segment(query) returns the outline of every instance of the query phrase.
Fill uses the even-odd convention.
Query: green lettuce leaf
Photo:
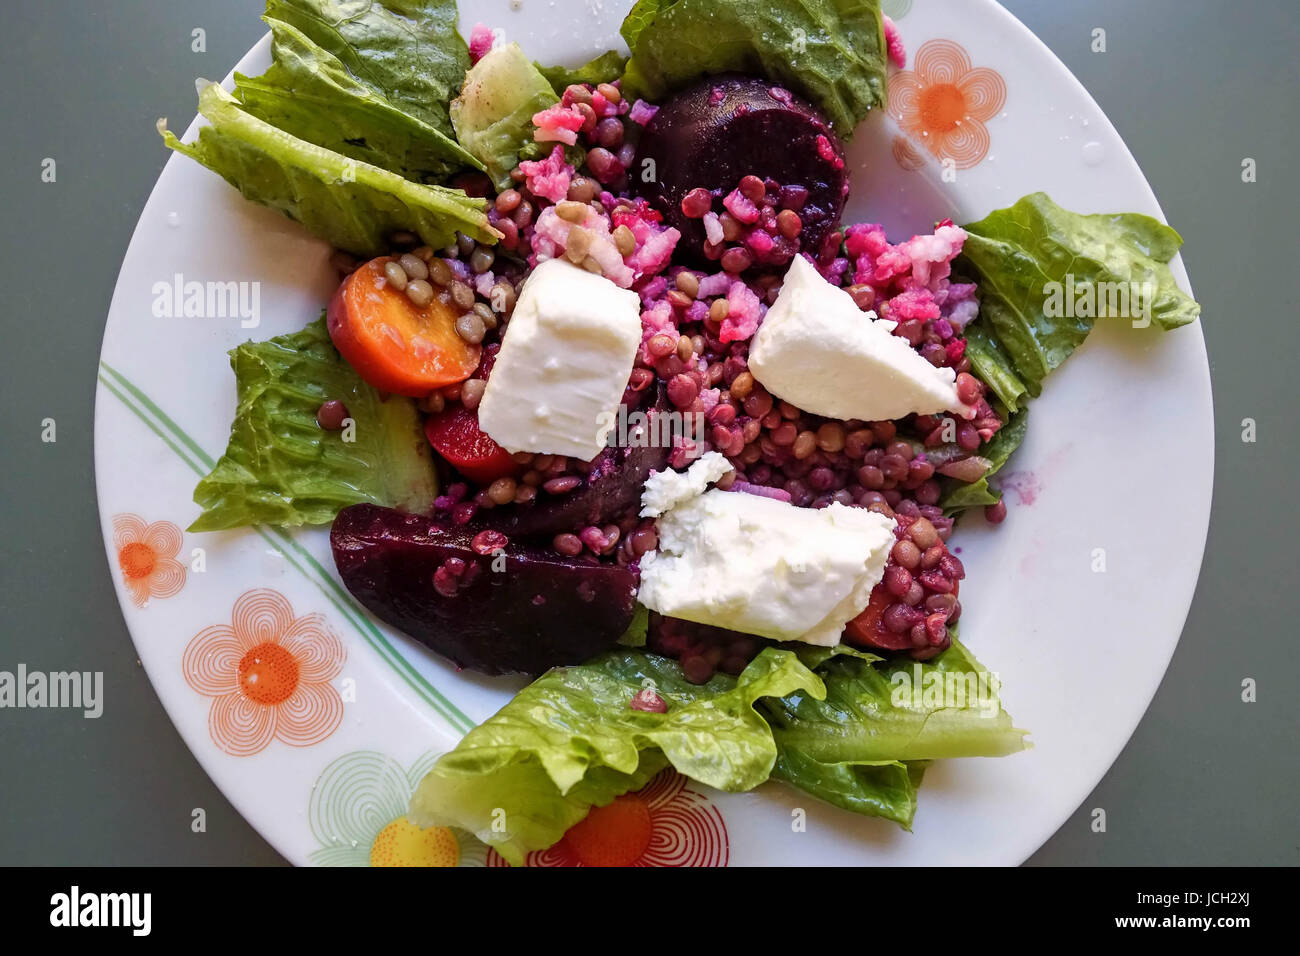
[[[487,200],[469,198],[463,191],[416,184],[396,174],[325,149],[288,134],[248,113],[230,94],[213,82],[200,91],[199,111],[209,121],[193,144],[184,144],[159,121],[159,131],[166,145],[218,173],[249,199],[279,210],[334,246],[367,257],[387,252],[387,237],[399,229],[415,232],[430,246],[443,247],[454,241],[457,230],[489,244],[500,238],[487,222]]]
[[[334,349],[322,318],[299,332],[256,343],[248,342],[230,351],[238,402],[227,450],[210,474],[199,482],[193,498],[204,510],[189,531],[212,531],[254,524],[286,526],[329,523],[342,508],[363,501],[417,512],[430,510],[437,490],[431,455],[415,406],[408,398],[384,397],[363,382]],[[355,424],[352,436],[319,428],[316,412],[328,400],[342,400]]]
[[[809,99],[825,113],[842,136],[849,137],[868,112],[886,103],[886,51],[879,0],[723,0],[638,0],[620,29],[632,53],[624,75],[624,93],[656,102],[701,76],[734,71],[769,77]]]
[[[984,477],[973,483],[967,483],[952,479],[946,479],[940,505],[946,513],[953,514],[969,508],[995,504],[1001,500],[1001,493],[990,486],[988,479],[998,473],[1023,442],[1028,426],[1028,408],[1013,414],[991,440],[980,448],[979,455],[988,459],[993,464]]]
[[[955,640],[951,648],[929,662],[897,661],[877,666],[844,655],[826,662],[818,670],[827,690],[823,699],[801,692],[759,705],[782,752],[798,752],[801,760],[823,765],[879,765],[890,762],[978,756],[1003,756],[1025,749],[1024,732],[1015,728],[996,695],[997,681]]]
[[[910,830],[921,780],[928,759],[940,757],[1000,756],[1024,749],[1024,732],[1014,729],[996,697],[996,683],[986,677],[979,697],[981,666],[955,641],[953,647],[929,663],[895,662],[876,664],[845,653],[826,658],[816,670],[826,685],[826,696],[820,700],[800,694],[760,702],[759,708],[770,723],[780,752],[772,776],[829,803],[852,812],[889,819]],[[952,682],[953,699],[925,698],[925,688],[937,680]],[[955,695],[959,682],[964,695],[971,686],[975,692],[963,698]],[[918,697],[903,691],[919,687]]]
[[[822,681],[787,651],[765,649],[738,678],[720,675],[701,687],[687,683],[675,661],[619,647],[582,666],[553,669],[523,690],[498,713],[470,732],[453,751],[441,757],[416,791],[411,804],[411,819],[419,825],[454,825],[470,831],[512,863],[520,863],[529,851],[549,847],[592,809],[641,786],[669,764],[692,779],[725,791],[748,791],[767,780],[779,756],[770,728],[754,707],[760,700],[798,693],[814,699],[824,692]],[[669,706],[665,715],[631,710],[628,701],[650,681]]]
[[[816,670],[829,660],[839,657],[846,656],[869,662],[877,662],[884,659],[879,656],[859,649],[845,643],[830,647],[805,644],[798,642],[791,642],[785,646],[795,654],[805,666],[812,670]]]
[[[273,38],[273,67],[257,78],[236,74],[235,96],[249,113],[295,137],[418,182],[439,183],[467,167],[482,169],[482,164],[443,131],[385,97],[379,90],[355,77],[337,56],[322,48],[291,24],[266,16]]]
[[[618,643],[623,646],[635,648],[645,647],[648,638],[649,610],[643,605],[636,603],[634,610],[633,618],[624,634],[619,638]]]
[[[452,132],[448,108],[470,65],[467,45],[457,31],[458,13],[456,0],[267,0],[265,18],[291,26],[340,63],[346,71],[380,97],[430,127],[450,136]]]
[[[1089,334],[1096,318],[1109,318],[1108,298],[1101,290],[1137,287],[1151,290],[1143,299],[1153,323],[1166,331],[1195,321],[1201,308],[1178,286],[1168,266],[1183,242],[1173,229],[1148,216],[1136,214],[1080,215],[1057,206],[1044,193],[1035,193],[970,225],[961,262],[979,283],[981,313],[971,330],[975,339],[971,362],[1012,412],[1019,408],[1025,396],[1038,396],[1045,377],[1062,364]],[[1061,294],[1068,282],[1079,291],[1090,287],[1096,292],[1094,305],[1071,317]]]
[[[967,327],[963,334],[967,343],[965,355],[970,359],[974,373],[989,386],[1010,412],[1014,413],[1027,401],[1029,390],[1016,374],[1012,360],[1008,357],[999,342],[981,320],[977,319]]]
[[[547,66],[536,64],[537,68],[548,81],[557,95],[561,95],[568,86],[575,84],[598,84],[618,79],[624,72],[628,57],[614,50],[610,50],[579,67]]]
[[[821,763],[797,748],[782,746],[772,776],[839,808],[863,815],[887,818],[910,831],[917,806],[917,796],[927,762],[919,761],[905,762],[893,761],[876,763],[862,762]]]
[[[467,73],[461,94],[451,104],[451,118],[460,141],[468,151],[480,160],[498,188],[503,190],[513,185],[510,173],[521,159],[521,152],[535,146],[533,116],[560,101],[550,82],[524,54],[516,42],[493,49]],[[555,144],[545,143],[544,152],[549,153]]]
[[[964,332],[972,367],[1012,417],[979,454],[994,463],[982,480],[969,484],[947,480],[941,505],[949,514],[998,502],[1002,496],[988,482],[1022,443],[1027,425],[1025,410],[1028,401],[1041,393],[1043,379],[1062,364],[1089,335],[1097,318],[1121,318],[1132,323],[1133,315],[1110,315],[1110,290],[1141,288],[1150,291],[1135,299],[1130,293],[1130,312],[1140,312],[1139,301],[1154,325],[1168,331],[1196,320],[1201,307],[1178,287],[1168,265],[1182,244],[1176,231],[1150,217],[1136,214],[1079,215],[1059,207],[1044,194],[1038,192],[965,227],[968,235],[957,269],[972,276],[979,285],[980,315]],[[1091,292],[1094,308],[1065,308],[1071,289]]]

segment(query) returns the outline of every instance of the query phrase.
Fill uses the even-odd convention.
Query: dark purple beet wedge
[[[683,91],[660,108],[643,133],[631,175],[631,189],[663,214],[667,223],[683,232],[680,250],[700,259],[704,256],[705,228],[699,216],[684,213],[681,202],[693,191],[703,189],[713,194],[715,212],[721,209],[719,202],[749,175],[768,182],[771,189],[784,188],[784,207],[798,213],[801,229],[797,237],[798,249],[817,256],[840,218],[847,195],[849,178],[843,147],[828,122],[814,107],[768,81],[744,76],[724,75],[710,77]]]
[[[656,404],[648,410],[650,425],[630,428],[626,444],[608,448],[597,456],[580,486],[562,495],[543,494],[533,503],[478,511],[471,526],[477,528],[491,528],[512,537],[548,537],[592,525],[601,527],[622,517],[638,505],[645,481],[652,471],[662,470],[667,466],[671,443],[664,431],[669,423],[657,418],[666,410],[667,396],[661,388]]]
[[[478,511],[472,527],[496,529],[510,536],[552,536],[590,525],[603,526],[624,515],[639,502],[645,481],[652,471],[666,468],[669,449],[661,447],[607,449],[597,457],[591,470],[578,488],[562,496],[542,495],[535,503]]]
[[[561,556],[552,550],[521,545],[493,531],[441,525],[434,520],[363,503],[343,510],[333,522],[331,541],[336,566],[347,588],[370,612],[463,667],[489,674],[540,673],[553,666],[581,663],[616,641],[631,623],[638,577],[632,568]]]

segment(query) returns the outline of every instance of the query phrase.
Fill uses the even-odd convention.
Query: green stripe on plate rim
[[[252,528],[268,543],[282,552],[293,567],[318,587],[339,612],[380,656],[412,689],[456,730],[466,733],[475,726],[474,722],[412,666],[368,618],[348,593],[294,537],[280,529],[257,525]],[[215,461],[169,416],[127,377],[102,360],[99,380],[107,390],[159,437],[200,478],[215,468]]]

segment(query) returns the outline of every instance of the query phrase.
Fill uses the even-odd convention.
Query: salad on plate
[[[483,24],[461,39],[455,0],[267,0],[274,64],[261,76],[199,86],[200,134],[186,145],[159,123],[166,144],[221,175],[249,199],[281,211],[333,247],[340,283],[320,315],[297,331],[231,351],[238,401],[227,450],[196,489],[194,531],[327,525],[338,576],[370,613],[468,671],[536,678],[432,767],[412,798],[414,822],[464,828],[515,864],[667,769],[731,793],[777,780],[845,810],[912,826],[925,767],[936,759],[1009,756],[1029,745],[997,698],[998,680],[973,654],[979,634],[958,635],[966,568],[959,556],[960,522],[1007,517],[996,478],[1027,434],[1031,402],[1100,318],[1177,329],[1200,314],[1168,270],[1181,238],[1147,215],[1072,213],[1038,192],[969,224],[945,220],[910,238],[843,217],[854,178],[844,145],[887,100],[890,71],[907,61],[902,39],[876,0],[639,0],[621,26],[628,55],[613,50],[577,68],[539,64]],[[1050,308],[1059,287],[1133,290],[1123,312],[1098,294],[1095,310]]]

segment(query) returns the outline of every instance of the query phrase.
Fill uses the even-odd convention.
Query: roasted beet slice
[[[726,75],[709,78],[683,91],[660,108],[641,138],[631,178],[632,188],[663,214],[667,223],[679,229],[684,237],[678,248],[700,259],[706,236],[701,219],[688,217],[682,210],[682,201],[693,189],[704,188],[720,199],[736,188],[743,177],[751,175],[778,184],[799,197],[797,210],[802,222],[800,249],[817,255],[841,216],[849,185],[843,148],[827,120],[810,105],[769,82],[750,77]],[[644,182],[647,159],[655,161],[653,181]],[[807,190],[806,201],[799,189]]]
[[[631,568],[562,556],[550,550],[506,542],[503,562],[492,554],[492,533],[442,525],[432,519],[365,504],[344,509],[334,520],[331,541],[336,566],[348,590],[375,615],[463,667],[489,674],[519,673],[538,674],[553,666],[580,663],[616,641],[631,623],[638,577]]]
[[[656,417],[664,413],[667,400],[661,388],[656,405],[649,410],[649,424],[644,430],[630,426],[626,444],[608,448],[599,455],[579,488],[562,495],[541,494],[534,503],[478,510],[472,527],[496,529],[512,537],[553,536],[560,533],[573,532],[590,525],[601,527],[625,515],[639,503],[645,481],[652,472],[666,468],[670,450],[668,423]]]
[[[607,449],[599,455],[582,484],[576,489],[564,495],[541,494],[534,503],[479,510],[473,522],[474,529],[492,528],[513,537],[553,536],[565,532],[573,532],[590,525],[602,527],[623,516],[639,502],[645,480],[651,472],[666,467],[669,449],[661,447]]]

